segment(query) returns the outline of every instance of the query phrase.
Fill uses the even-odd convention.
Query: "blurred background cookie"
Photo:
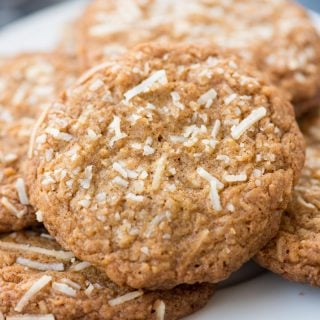
[[[63,54],[37,53],[29,53],[10,58],[6,58],[0,66],[0,232],[7,232],[22,229],[36,223],[35,210],[30,206],[28,194],[28,186],[25,178],[29,168],[26,163],[29,141],[38,116],[51,105],[52,101],[58,97],[60,92],[74,82],[76,73],[75,61],[70,63],[70,59]]]
[[[313,107],[319,102],[320,78],[320,42],[319,37],[312,22],[303,8],[290,1],[284,0],[274,1],[264,0],[226,1],[222,2],[217,0],[203,1],[193,0],[189,1],[177,0],[171,1],[155,0],[149,1],[127,0],[115,0],[109,1],[95,0],[88,5],[85,12],[79,20],[78,37],[79,55],[85,66],[92,66],[124,51],[139,43],[154,41],[159,42],[215,44],[222,47],[236,49],[240,55],[268,74],[274,83],[288,92],[294,104],[298,115]]]

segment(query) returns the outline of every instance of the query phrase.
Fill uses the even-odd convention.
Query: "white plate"
[[[319,317],[320,309],[320,289],[288,282],[275,275],[268,273],[264,273],[258,277],[246,282],[219,290],[204,309],[186,319],[191,320],[212,320],[216,319],[237,320],[284,320],[288,319],[293,320],[312,320]],[[0,31],[0,54],[10,54],[22,51],[47,50],[53,48],[56,42],[63,30],[64,24],[80,14],[83,6],[87,0],[75,0],[39,12],[8,26]],[[320,16],[312,12],[311,14],[316,24],[320,27]],[[244,275],[238,272],[238,278]],[[249,272],[253,272],[251,268]]]

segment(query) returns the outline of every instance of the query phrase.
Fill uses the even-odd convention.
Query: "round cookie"
[[[302,121],[301,126],[305,135],[307,145],[306,162],[299,182],[295,187],[292,200],[283,216],[279,233],[256,257],[257,262],[267,269],[279,274],[288,279],[299,282],[320,286],[320,254],[319,250],[320,240],[320,226],[319,222],[320,208],[320,161],[320,113],[318,112],[310,115]]]
[[[0,66],[0,232],[7,232],[22,229],[36,223],[34,210],[29,203],[27,186],[23,175],[28,170],[26,166],[28,146],[32,130],[36,123],[36,117],[56,99],[61,91],[75,81],[76,68],[67,56],[55,54],[36,53],[34,54],[23,54],[16,57],[4,59],[4,61]]]
[[[236,49],[239,54],[247,60],[255,63],[259,69],[269,74],[274,83],[284,89],[290,94],[298,115],[310,108],[315,107],[320,101],[318,94],[320,90],[320,38],[310,18],[303,8],[291,1],[283,0],[232,0],[228,1],[206,0],[202,1],[196,0],[151,0],[147,1],[133,0],[114,0],[110,1],[96,0],[90,3],[79,21],[80,27],[76,29],[78,36],[78,49],[79,55],[85,65],[92,66],[135,45],[149,41],[200,44],[209,43],[225,48]]]
[[[295,121],[292,107],[277,89],[269,85],[261,75],[235,58],[209,47],[181,46],[168,48],[147,44],[140,47],[118,60],[108,62],[94,68],[79,79],[77,86],[49,111],[38,131],[33,151],[31,196],[33,203],[41,210],[46,227],[62,246],[71,250],[81,259],[92,263],[105,271],[114,282],[136,288],[170,288],[182,283],[217,282],[226,278],[253,255],[275,235],[279,227],[281,212],[286,207],[291,191],[293,181],[299,175],[304,159],[303,139]]]
[[[77,261],[73,258],[73,254],[62,250],[57,243],[46,234],[31,232],[20,232],[0,237],[0,252],[1,256],[0,267],[0,316],[19,316],[27,314],[36,318],[42,315],[44,319],[59,319],[116,320],[124,319],[145,320],[149,319],[159,320],[168,319],[172,320],[180,318],[196,311],[205,305],[213,293],[213,286],[208,284],[189,286],[181,286],[168,291],[158,291],[150,292],[123,287],[119,287],[110,281],[105,274],[99,271],[88,263]]]

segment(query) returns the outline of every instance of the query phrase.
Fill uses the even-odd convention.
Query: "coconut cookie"
[[[81,77],[73,91],[49,111],[37,133],[33,150],[32,202],[42,211],[45,225],[63,246],[73,251],[76,256],[105,270],[112,280],[121,285],[126,284],[135,288],[169,288],[182,283],[217,282],[227,277],[261,248],[277,231],[280,221],[280,212],[286,207],[294,178],[298,175],[303,164],[303,140],[295,121],[292,107],[277,89],[269,85],[262,76],[239,61],[208,47],[180,46],[167,49],[161,46],[144,45],[118,60],[97,66]]]
[[[319,250],[320,240],[320,226],[319,222],[320,210],[320,161],[320,133],[319,129],[320,125],[320,112],[305,118],[301,124],[306,138],[307,144],[306,164],[303,170],[302,176],[294,191],[292,200],[282,220],[280,231],[275,239],[270,242],[256,257],[257,261],[263,266],[272,271],[280,274],[284,277],[294,281],[308,283],[312,285],[320,286],[320,254]]]
[[[66,57],[50,54],[42,54],[26,54],[16,57],[6,59],[0,67],[0,232],[5,232],[21,229],[35,223],[34,209],[29,204],[27,185],[24,176],[28,169],[26,165],[28,145],[33,128],[36,122],[35,118],[57,97],[59,93],[75,79],[75,70]]]
[[[269,74],[274,83],[280,86],[289,92],[299,114],[317,105],[320,99],[317,94],[320,90],[320,39],[312,22],[303,8],[290,1],[282,0],[250,0],[240,1],[236,0],[226,1],[207,0],[203,1],[163,0],[142,1],[136,0],[115,0],[111,1],[95,0],[87,8],[79,23],[80,27],[77,29],[79,46],[79,54],[85,65],[94,65],[139,43],[150,41],[181,43],[210,43],[221,47],[235,49],[247,60],[256,64],[259,69]]]
[[[86,262],[76,261],[72,253],[63,250],[49,235],[30,232],[19,232],[0,237],[0,252],[1,256],[0,267],[0,318],[13,319],[43,319],[48,320],[71,319],[104,319],[111,320],[130,319],[139,320],[152,319],[156,320],[171,319],[178,319],[196,311],[205,305],[213,293],[213,287],[209,285],[180,286],[169,291],[157,291],[151,292],[123,287],[119,287],[110,281],[105,274],[99,271]]]
[[[15,57],[6,59],[5,63],[0,64],[0,120],[2,117],[2,112],[3,108],[12,118],[31,117],[33,118],[38,117],[41,112],[50,105],[51,101],[55,99],[59,93],[73,83],[78,72],[78,67],[75,61],[71,60],[67,55],[52,53],[30,53],[19,55]]]

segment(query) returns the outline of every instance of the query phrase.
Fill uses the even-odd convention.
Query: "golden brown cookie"
[[[135,0],[95,0],[90,3],[79,21],[79,26],[76,30],[78,37],[79,54],[85,65],[92,66],[107,59],[113,55],[121,53],[137,44],[151,41],[181,43],[210,43],[226,48],[236,49],[241,56],[257,65],[259,69],[269,74],[275,84],[281,86],[291,95],[297,114],[304,112],[306,107],[311,108],[315,106],[314,99],[320,89],[320,39],[312,22],[303,8],[291,1],[283,0],[232,0],[228,1],[208,0],[149,0],[145,1]],[[320,102],[318,98],[316,103]]]
[[[136,290],[126,287],[119,287],[110,281],[105,274],[85,262],[76,261],[72,253],[63,250],[49,235],[31,232],[19,232],[0,237],[0,316],[13,316],[30,315],[31,319],[59,320],[64,319],[110,320],[131,319],[151,320],[178,319],[196,311],[205,305],[213,293],[213,287],[207,284],[190,286],[181,286],[168,291],[155,291],[151,292],[140,290]],[[40,316],[44,318],[35,318]]]
[[[32,181],[31,195],[33,203],[42,211],[44,222],[49,231],[65,248],[69,248],[82,260],[89,261],[103,269],[114,282],[138,288],[170,288],[182,283],[217,282],[226,278],[252,256],[277,233],[282,209],[286,207],[291,191],[293,180],[299,175],[304,159],[303,139],[295,121],[292,107],[277,89],[269,85],[262,75],[235,58],[209,47],[185,46],[166,48],[155,45],[143,45],[117,61],[111,61],[96,67],[80,78],[76,87],[49,111],[39,129],[33,146]]]
[[[308,283],[312,285],[320,286],[320,189],[320,113],[316,112],[303,119],[301,126],[305,135],[307,144],[306,163],[300,181],[295,187],[292,200],[282,219],[280,230],[277,236],[256,256],[256,260],[263,266],[272,271],[279,274],[288,279],[299,282]]]
[[[73,82],[75,78],[76,69],[72,61],[64,55],[40,53],[24,54],[15,57],[6,59],[0,66],[0,232],[7,232],[22,229],[37,222],[33,210],[29,203],[27,186],[24,176],[28,169],[26,165],[28,147],[32,129],[36,123],[36,117],[58,97],[59,93]]]

